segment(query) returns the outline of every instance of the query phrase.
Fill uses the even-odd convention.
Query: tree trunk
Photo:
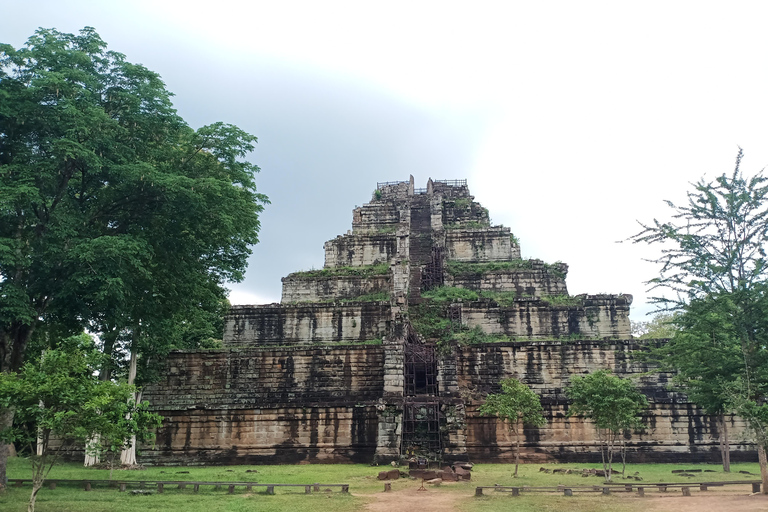
[[[9,454],[9,450],[8,445],[4,442],[0,442],[0,490],[4,489],[7,485],[7,461]],[[14,414],[13,409],[0,409],[0,431],[12,426]]]
[[[28,512],[34,512],[35,508],[36,497],[43,484],[42,480],[35,478],[33,481],[33,488],[28,505]]]
[[[720,442],[722,463],[724,472],[730,472],[730,447],[727,424],[724,413],[719,416],[720,428]]]
[[[516,443],[515,464],[515,468],[513,476],[513,478],[517,478],[518,476],[518,472],[520,453],[520,434],[518,430],[516,433],[515,431]]]
[[[758,448],[758,455],[761,474],[761,478],[762,482],[761,490],[762,494],[768,494],[768,458],[766,457],[766,453],[765,446],[759,443]]]
[[[136,436],[132,436],[130,446],[121,452],[121,463],[124,465],[136,465]],[[134,384],[137,372],[137,352],[135,347],[137,343],[135,338],[131,350],[128,382],[129,386]],[[137,403],[140,399],[140,393],[135,392],[133,398]],[[134,332],[134,336],[136,336],[137,332]]]
[[[620,448],[620,452],[622,461],[622,474],[625,479],[626,477],[626,459],[627,447],[627,443],[626,439],[622,433]]]
[[[100,462],[100,456],[98,451],[98,447],[100,443],[100,436],[96,434],[86,442],[85,456],[84,461],[84,466],[87,467],[94,466]]]
[[[0,327],[0,372],[18,371],[22,365],[27,344],[36,327],[15,322],[7,329]],[[0,479],[0,491],[7,486],[7,462],[9,451],[5,443],[0,443]],[[0,430],[11,427],[13,423],[14,413],[12,409],[0,409]]]

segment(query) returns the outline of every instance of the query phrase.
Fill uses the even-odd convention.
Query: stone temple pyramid
[[[226,319],[222,350],[173,352],[164,378],[144,393],[166,420],[158,435],[158,446],[144,451],[149,462],[210,462],[387,461],[415,454],[441,460],[507,460],[514,441],[503,423],[479,415],[477,408],[485,393],[498,390],[499,379],[514,376],[529,384],[541,397],[550,420],[546,427],[526,432],[525,450],[536,457],[587,460],[595,454],[593,430],[581,420],[566,417],[567,403],[563,391],[571,375],[608,367],[618,374],[641,374],[648,369],[629,357],[640,346],[630,338],[630,295],[569,295],[566,286],[567,264],[521,258],[520,245],[508,227],[490,225],[489,212],[473,199],[465,180],[428,181],[425,189],[415,188],[412,176],[410,181],[379,183],[369,203],[354,209],[351,230],[325,243],[325,267],[284,276],[281,304],[234,306]],[[672,399],[657,375],[640,378],[662,411]],[[664,412],[661,424],[689,421],[701,413],[675,411],[674,419]],[[688,446],[690,435],[667,434],[671,446]],[[666,449],[663,442],[649,452],[661,454],[682,449]],[[709,447],[702,431],[695,434]],[[650,431],[642,445],[655,438]]]

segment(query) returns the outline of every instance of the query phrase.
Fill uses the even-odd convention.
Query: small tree
[[[543,410],[538,395],[527,386],[515,378],[501,380],[501,393],[487,395],[485,402],[481,405],[479,411],[482,415],[495,416],[507,422],[516,439],[515,454],[515,468],[513,477],[517,478],[518,474],[520,451],[520,439],[525,424],[537,427],[542,426],[547,422],[542,413]]]
[[[84,335],[65,340],[59,348],[47,351],[39,360],[26,363],[18,373],[0,373],[0,406],[15,410],[14,424],[0,432],[0,441],[15,442],[29,446],[32,469],[33,487],[28,507],[29,512],[34,512],[36,497],[52,467],[62,453],[74,446],[81,446],[97,434],[105,444],[116,449],[122,448],[134,435],[144,441],[151,437],[150,429],[159,426],[161,417],[147,411],[146,406],[131,402],[133,387],[108,381],[100,381],[95,373],[101,357],[90,338]],[[129,413],[131,420],[125,419]]]
[[[587,375],[574,377],[565,392],[572,402],[567,416],[579,416],[591,419],[597,430],[606,482],[611,482],[613,456],[618,442],[623,465],[622,472],[624,472],[626,457],[626,438],[630,436],[632,430],[642,426],[640,415],[648,406],[646,397],[636,389],[629,380],[612,375],[607,370],[600,370]]]

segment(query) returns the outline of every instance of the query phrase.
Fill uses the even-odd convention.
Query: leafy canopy
[[[32,467],[33,491],[30,501],[30,510],[34,509],[35,497],[48,473],[60,454],[75,446],[82,446],[95,436],[100,436],[103,448],[114,452],[128,445],[133,435],[142,442],[154,438],[152,430],[160,425],[161,416],[148,412],[147,403],[138,404],[133,401],[134,386],[99,380],[95,373],[102,357],[89,336],[81,335],[63,341],[58,349],[48,350],[38,360],[26,362],[18,373],[0,372],[0,408],[15,410],[13,424],[0,430],[0,441],[26,446],[30,454],[29,459]]]
[[[580,416],[591,419],[598,429],[605,429],[615,432],[640,427],[642,424],[640,415],[648,406],[646,397],[636,389],[631,381],[616,376],[605,370],[599,370],[587,375],[574,377],[566,391],[566,395],[571,401],[568,412],[568,416]]]
[[[143,66],[127,62],[123,54],[107,50],[107,45],[91,27],[75,35],[40,28],[21,49],[0,44],[0,371],[20,369],[28,343],[41,331],[59,334],[82,332],[83,328],[110,337],[128,336],[159,357],[172,343],[210,338],[211,316],[218,316],[226,299],[225,282],[242,280],[251,246],[258,241],[259,215],[268,198],[257,192],[253,174],[259,169],[243,158],[253,149],[256,138],[232,125],[217,123],[193,131],[176,112],[161,77]],[[175,326],[186,323],[183,335],[175,334]]]
[[[518,434],[518,426],[520,422],[537,427],[543,426],[546,422],[538,395],[526,385],[514,378],[509,378],[501,381],[501,393],[487,395],[484,403],[480,406],[479,411],[483,415],[496,416],[508,422],[514,433]]]
[[[750,290],[756,284],[765,282],[768,275],[765,248],[768,241],[768,179],[759,173],[749,178],[744,177],[740,169],[743,151],[739,148],[734,171],[730,176],[723,174],[711,182],[702,180],[695,184],[693,191],[689,192],[687,204],[679,205],[666,201],[673,211],[672,220],[664,222],[654,219],[652,224],[642,224],[642,231],[629,239],[635,243],[662,244],[662,255],[652,261],[661,265],[659,277],[650,280],[653,289],[665,289],[673,291],[673,296],[654,297],[655,302],[669,309],[680,309],[691,300],[721,293],[737,293]]]

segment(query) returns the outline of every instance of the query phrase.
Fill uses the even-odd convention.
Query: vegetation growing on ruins
[[[459,198],[452,201],[452,207],[457,210],[465,210],[470,208],[472,202],[470,198]]]
[[[461,345],[469,345],[485,343],[490,343],[515,341],[515,338],[501,334],[490,334],[483,332],[479,326],[476,326],[470,329],[466,329],[455,333],[453,339]]]
[[[446,314],[443,306],[439,304],[430,304],[428,301],[423,303],[411,305],[408,311],[408,316],[411,324],[416,331],[418,333],[428,340],[438,340],[438,343],[446,343],[451,339],[453,330],[452,325]],[[455,328],[460,328],[460,326],[455,326]]]
[[[480,229],[489,228],[491,224],[487,223],[478,221],[471,220],[466,221],[462,221],[455,223],[448,223],[443,225],[443,228],[447,230],[470,229]]]
[[[519,297],[517,293],[513,291],[505,292],[483,291],[479,293],[482,298],[486,298],[492,300],[501,306],[507,307],[512,306],[517,298]]]
[[[398,227],[398,224],[385,224],[383,225],[378,225],[376,228],[376,233],[379,234],[391,234],[396,232]]]
[[[541,295],[540,300],[547,303],[551,305],[560,306],[575,306],[583,304],[583,300],[581,297],[562,294],[560,295]]]
[[[365,302],[384,301],[388,301],[390,297],[388,292],[384,291],[379,292],[374,292],[354,297],[341,299],[339,302]]]
[[[663,254],[654,261],[661,266],[659,276],[649,281],[653,290],[668,292],[652,299],[662,310],[674,312],[673,323],[675,330],[669,343],[654,353],[662,369],[677,371],[673,381],[709,413],[719,415],[723,466],[728,467],[728,446],[726,414],[735,413],[746,419],[756,441],[763,479],[763,492],[768,494],[768,370],[768,261],[765,253],[768,242],[768,178],[761,172],[747,179],[740,169],[743,152],[739,148],[733,173],[720,175],[713,181],[699,181],[689,193],[687,202],[681,206],[669,202],[673,220],[665,222],[655,220],[630,239],[636,243],[662,244]]]
[[[455,287],[441,286],[430,290],[422,292],[421,296],[424,298],[430,299],[436,303],[441,304],[456,302],[471,301],[477,300],[480,297],[478,293],[470,289]]]
[[[493,262],[476,263],[455,261],[447,261],[445,267],[448,273],[453,276],[472,276],[481,277],[485,274],[497,271],[531,270],[539,263],[543,264],[544,271],[549,273],[559,279],[565,279],[567,274],[560,268],[561,262],[556,262],[553,264],[547,264],[535,259],[517,259],[517,260]]]
[[[351,266],[330,267],[319,269],[314,269],[306,271],[297,272],[289,274],[285,279],[309,279],[324,278],[347,277],[361,277],[366,278],[381,275],[386,275],[389,271],[389,264],[379,264],[377,265]]]

